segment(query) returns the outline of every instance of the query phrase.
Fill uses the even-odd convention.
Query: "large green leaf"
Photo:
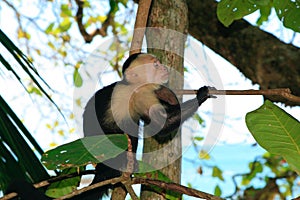
[[[108,159],[115,157],[127,149],[127,137],[123,134],[115,134],[113,135],[103,135],[87,137],[79,139],[70,143],[65,144],[60,146],[45,153],[42,157],[42,163],[49,169],[62,169],[86,165],[90,163],[97,163],[102,162]]]
[[[217,10],[217,16],[221,23],[222,23],[226,26],[228,26],[235,20],[240,19],[249,14],[252,13],[258,9],[258,6],[256,6],[252,3],[251,3],[247,0],[222,0],[218,3]]]
[[[278,18],[282,21],[284,26],[291,29],[296,32],[300,32],[300,1],[286,0],[222,0],[218,3],[217,10],[217,16],[220,22],[227,27],[235,20],[239,20],[247,15],[252,13],[257,10],[260,10],[261,15],[257,22],[258,25],[262,25],[263,22],[268,20],[268,18],[271,13],[272,8],[275,8]]]
[[[287,113],[283,110],[271,102],[267,100],[261,107],[256,110],[251,112],[246,115],[246,123],[248,128],[258,143],[269,152],[275,154],[283,156],[291,167],[300,175],[300,122]]]
[[[284,0],[286,1],[280,0],[274,0],[274,7],[279,18],[283,23],[285,27],[290,28],[296,32],[300,32],[300,2],[296,1]]]

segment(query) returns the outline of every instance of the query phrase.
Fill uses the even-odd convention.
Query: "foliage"
[[[8,48],[12,55],[17,55],[15,58],[20,64],[23,69],[23,64],[28,65],[24,68],[25,72],[32,73],[34,78],[39,75],[35,73],[36,71],[31,62],[37,57],[43,57],[49,59],[53,65],[70,67],[73,73],[73,82],[76,88],[84,84],[79,69],[88,55],[82,42],[82,38],[75,34],[77,29],[76,18],[77,7],[73,0],[67,3],[56,3],[52,1],[39,2],[40,8],[52,7],[54,18],[49,16],[49,10],[38,14],[42,16],[27,16],[21,13],[21,8],[14,9],[19,22],[18,35],[19,42],[25,41],[27,52],[30,58],[28,63],[23,60],[24,55],[17,50],[14,45],[10,45]],[[4,180],[7,182],[12,178],[16,176],[20,178],[29,174],[39,173],[44,170],[34,156],[31,147],[23,141],[22,135],[26,135],[27,139],[31,142],[33,147],[41,154],[42,150],[34,142],[34,138],[30,139],[30,134],[22,126],[20,120],[13,115],[13,112],[7,109],[0,112],[7,115],[0,120],[1,132],[5,137],[1,135],[0,153],[6,160],[0,160],[0,181]],[[274,8],[278,16],[283,22],[285,26],[299,32],[299,8],[296,8],[300,1],[276,0],[265,0],[261,1],[253,0],[222,0],[219,4],[217,12],[220,20],[228,27],[233,21],[253,12],[259,10],[261,15],[256,24],[260,25],[267,20],[272,8]],[[127,24],[133,21],[128,15],[132,12],[127,10],[126,17],[122,16],[118,18],[121,10],[128,5],[129,1],[108,1],[107,10],[103,10],[99,4],[92,1],[84,1],[84,6],[83,27],[89,31],[95,29],[95,30],[107,23],[109,27],[108,32],[115,34],[127,31]],[[267,154],[262,156],[259,160],[249,163],[249,168],[250,172],[244,175],[242,179],[242,185],[246,187],[245,193],[258,193],[260,190],[249,187],[257,179],[264,180],[267,186],[274,180],[261,173],[266,170],[270,170],[276,178],[285,180],[282,187],[286,187],[286,196],[290,195],[292,186],[295,184],[295,176],[287,165],[282,157]],[[91,156],[77,162],[79,157],[71,157],[66,158],[61,156],[59,161],[54,158],[50,166],[53,168],[69,166],[67,160],[74,158],[76,163],[73,166],[80,166],[90,162],[97,162],[100,160],[93,160]],[[59,196],[73,189],[79,179],[69,182],[60,182],[50,187],[49,193],[57,193],[53,196]],[[124,57],[124,50],[120,50],[120,43],[125,44],[118,37],[110,49],[116,54],[116,58],[110,61],[113,68],[116,72],[119,68],[118,62]],[[25,87],[29,93],[41,95],[43,92],[36,83]],[[224,180],[223,174],[220,168],[212,166],[212,176],[217,178],[222,181]],[[0,55],[1,61],[4,67],[17,75],[7,61]],[[81,140],[72,143],[77,148],[79,145],[84,155],[86,150]],[[66,146],[56,148],[54,155],[59,155],[64,151]],[[223,194],[221,188],[218,184],[215,188],[215,194],[219,195]],[[203,126],[205,125],[200,117],[196,115],[195,119]],[[167,180],[166,177],[154,173],[151,176],[162,178],[162,180]],[[200,157],[206,156],[205,159],[210,159],[209,155],[205,152],[201,152]],[[37,46],[33,46],[33,38],[40,39]],[[46,179],[48,176],[45,172],[45,176],[38,175],[39,179]],[[22,163],[26,163],[26,167],[30,167],[31,171],[26,171]],[[76,168],[68,168],[62,172],[67,173]],[[195,141],[201,141],[203,137],[195,137]],[[5,102],[1,102],[1,109],[5,107]],[[13,137],[7,142],[4,138]],[[106,149],[97,151],[106,153]],[[58,188],[62,189],[62,193],[59,193]],[[113,20],[106,20],[111,16]],[[13,156],[17,154],[18,160]],[[32,181],[36,182],[39,180],[35,179]],[[72,150],[69,145],[68,150]],[[79,150],[74,155],[78,155]],[[26,156],[22,156],[25,151]],[[288,147],[293,146],[289,143]],[[266,130],[268,126],[265,123]],[[19,152],[15,153],[14,149]],[[1,40],[5,38],[1,36]],[[12,156],[12,148],[14,152]]]
[[[269,152],[274,154],[283,156],[292,168],[300,175],[300,139],[299,135],[300,129],[300,123],[294,118],[274,104],[267,100],[261,107],[254,111],[247,114],[246,119],[247,126],[257,142]]]
[[[55,198],[58,198],[62,196],[70,193],[75,190],[78,186],[80,182],[81,178],[80,176],[76,176],[76,177],[71,178],[56,182],[52,183],[47,189],[45,193],[47,196]],[[62,172],[58,174],[60,176],[77,172],[80,170],[81,171],[84,169],[81,166],[79,170],[78,167],[73,167],[75,168],[69,168],[62,170]]]
[[[50,178],[47,172],[42,165],[36,155],[37,154],[42,154],[43,151],[23,124],[20,120],[10,108],[0,95],[0,158],[0,190],[5,190],[8,184],[13,180],[22,178],[30,182],[37,182]],[[32,146],[36,150],[34,151],[32,150]]]
[[[268,153],[265,153],[264,155],[257,157],[254,161],[249,163],[249,172],[244,174],[238,174],[233,177],[233,180],[236,186],[236,190],[233,195],[229,196],[229,198],[236,199],[262,199],[260,200],[269,199],[273,199],[274,196],[279,196],[283,199],[289,198],[293,194],[293,190],[298,186],[295,184],[297,181],[297,174],[291,170],[291,168],[287,165],[282,157]],[[242,179],[238,185],[237,178]]]
[[[224,25],[228,27],[235,20],[241,19],[241,18],[258,10],[260,11],[260,17],[257,21],[257,24],[261,26],[264,21],[267,21],[272,9],[274,8],[278,17],[283,23],[284,26],[291,29],[296,32],[300,32],[300,2],[296,0],[297,1],[287,0],[221,0],[218,4],[217,10],[217,14],[218,18]]]
[[[43,151],[39,145],[32,136],[18,117],[2,97],[0,96],[0,158],[0,167],[1,171],[0,180],[0,190],[4,190],[13,179],[20,179],[22,178],[30,182],[37,182],[49,178],[48,172],[44,168],[37,157],[42,155]],[[28,93],[35,93],[39,95],[44,94],[53,104],[57,106],[39,83],[38,79],[47,84],[41,77],[36,70],[30,60],[19,48],[15,46],[13,42],[0,30],[0,39],[1,43],[11,55],[12,55],[19,65],[12,65],[4,58],[2,54],[0,56],[0,60],[2,64],[2,70],[7,70],[11,72],[22,85]],[[32,84],[27,88],[22,82],[17,67],[20,67],[31,79],[34,84]]]
[[[139,162],[139,171],[136,173],[134,173],[134,177],[139,177],[151,179],[155,180],[159,180],[163,181],[167,183],[172,183],[172,182],[169,177],[168,177],[159,170],[158,170],[146,163],[141,161],[137,161]],[[175,200],[182,196],[181,195],[171,190],[167,190],[166,193],[165,191],[167,199],[173,200]],[[163,190],[163,189],[157,186],[149,186],[151,189],[152,190],[162,194]]]
[[[35,93],[39,95],[40,95],[44,94],[51,102],[51,103],[55,105],[58,110],[61,111],[58,107],[38,81],[38,79],[42,81],[48,88],[50,88],[48,84],[45,81],[39,74],[33,65],[30,59],[17,47],[15,45],[5,34],[1,29],[0,31],[0,41],[1,43],[6,49],[14,58],[22,69],[30,78],[34,84],[29,85],[28,89],[24,84],[23,84],[21,79],[17,71],[16,66],[12,66],[9,62],[7,62],[5,58],[0,53],[0,60],[3,65],[6,69],[6,70],[11,71],[16,78],[21,84],[28,93]]]
[[[101,162],[114,157],[118,155],[127,149],[127,139],[126,135],[122,134],[114,134],[112,135],[101,135],[97,136],[85,137],[69,143],[60,146],[54,149],[48,151],[43,154],[41,161],[47,168],[51,170],[60,169],[64,169],[72,167],[77,167],[93,163],[94,164]]]

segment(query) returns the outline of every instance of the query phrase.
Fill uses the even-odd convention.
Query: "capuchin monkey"
[[[122,69],[123,76],[122,80],[105,87],[97,91],[87,104],[83,116],[83,130],[85,136],[91,136],[105,134],[117,134],[124,133],[128,134],[131,140],[133,153],[136,153],[138,141],[139,125],[140,120],[142,120],[150,133],[146,133],[158,140],[170,137],[171,132],[175,130],[186,120],[194,115],[200,105],[207,99],[213,97],[207,92],[211,87],[204,86],[197,91],[196,98],[192,99],[180,104],[177,99],[175,94],[168,88],[163,85],[168,82],[169,76],[169,72],[168,68],[161,64],[159,60],[152,54],[138,53],[130,56],[125,62]],[[115,158],[109,160],[102,163],[97,164],[96,171],[92,184],[116,177],[121,176],[122,170],[126,169],[127,162],[126,151]],[[87,192],[91,198],[85,197],[85,199],[92,200],[97,200],[107,193],[108,189],[113,187],[109,185],[93,191]],[[135,172],[138,167],[135,159]]]
[[[138,53],[130,56],[125,62],[122,69],[123,79],[99,90],[91,97],[86,106],[83,115],[83,126],[84,136],[89,136],[127,133],[131,140],[133,153],[136,153],[138,141],[139,125],[140,120],[144,121],[144,125],[149,131],[148,135],[152,136],[159,141],[165,141],[164,139],[169,137],[174,130],[178,129],[183,122],[194,115],[200,105],[212,96],[207,92],[212,88],[206,86],[202,87],[197,91],[196,98],[187,101],[180,104],[175,95],[170,89],[163,85],[168,82],[169,76],[169,72],[168,68],[161,64],[159,60],[152,54]],[[121,176],[122,171],[126,170],[127,162],[127,150],[116,157],[105,161],[96,165],[96,174],[91,184]],[[121,185],[107,185],[83,193],[71,199],[76,200],[82,199],[86,200],[99,200],[104,195],[108,195],[108,190]],[[42,200],[51,198],[38,194]],[[134,171],[138,170],[137,162],[135,159]],[[21,195],[21,199],[31,199]],[[22,195],[22,191],[15,191]],[[15,190],[11,187],[10,192]]]

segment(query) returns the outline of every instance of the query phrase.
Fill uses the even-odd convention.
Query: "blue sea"
[[[191,147],[183,154],[182,171],[182,184],[187,186],[190,184],[192,188],[205,192],[212,194],[214,194],[215,187],[218,185],[222,191],[222,197],[227,197],[231,195],[235,192],[235,186],[232,177],[237,174],[242,174],[250,172],[249,166],[249,162],[253,162],[256,158],[262,155],[266,152],[264,149],[257,145],[245,144],[224,144],[222,145],[216,145],[210,153],[210,159],[208,160],[199,159],[195,153],[195,148]],[[222,170],[224,181],[212,176],[212,166],[216,166]],[[264,181],[259,181],[258,179],[253,183],[255,187],[259,188],[264,186]],[[262,178],[264,175],[273,176],[273,174],[268,170],[263,170]],[[297,195],[295,196],[300,196],[300,187],[296,186]],[[197,199],[188,196],[184,196],[184,199],[186,200]],[[241,178],[235,178],[239,187],[240,185]],[[199,173],[199,168],[203,169],[200,175]]]

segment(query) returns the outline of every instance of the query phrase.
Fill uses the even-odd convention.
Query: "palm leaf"
[[[41,85],[37,79],[37,78],[43,82],[49,89],[51,89],[49,85],[46,82],[39,74],[35,68],[32,63],[20,49],[14,45],[14,43],[6,36],[4,32],[0,29],[0,42],[15,59],[28,76],[30,77],[33,82],[38,88],[57,109],[63,117],[65,119],[60,109],[57,104],[56,104],[45,90]],[[2,55],[0,55],[0,60],[6,69],[12,72],[19,82],[20,82],[27,92],[29,92],[22,82],[22,81],[15,69],[10,65]]]
[[[22,123],[15,114],[9,107],[0,95],[0,157],[1,155],[0,164],[1,174],[0,178],[0,182],[1,190],[4,190],[10,181],[16,178],[20,179],[21,178],[25,179],[30,182],[38,182],[45,179],[50,178],[47,172],[37,157],[35,153],[32,148],[37,150],[37,153],[41,155],[43,151]]]

